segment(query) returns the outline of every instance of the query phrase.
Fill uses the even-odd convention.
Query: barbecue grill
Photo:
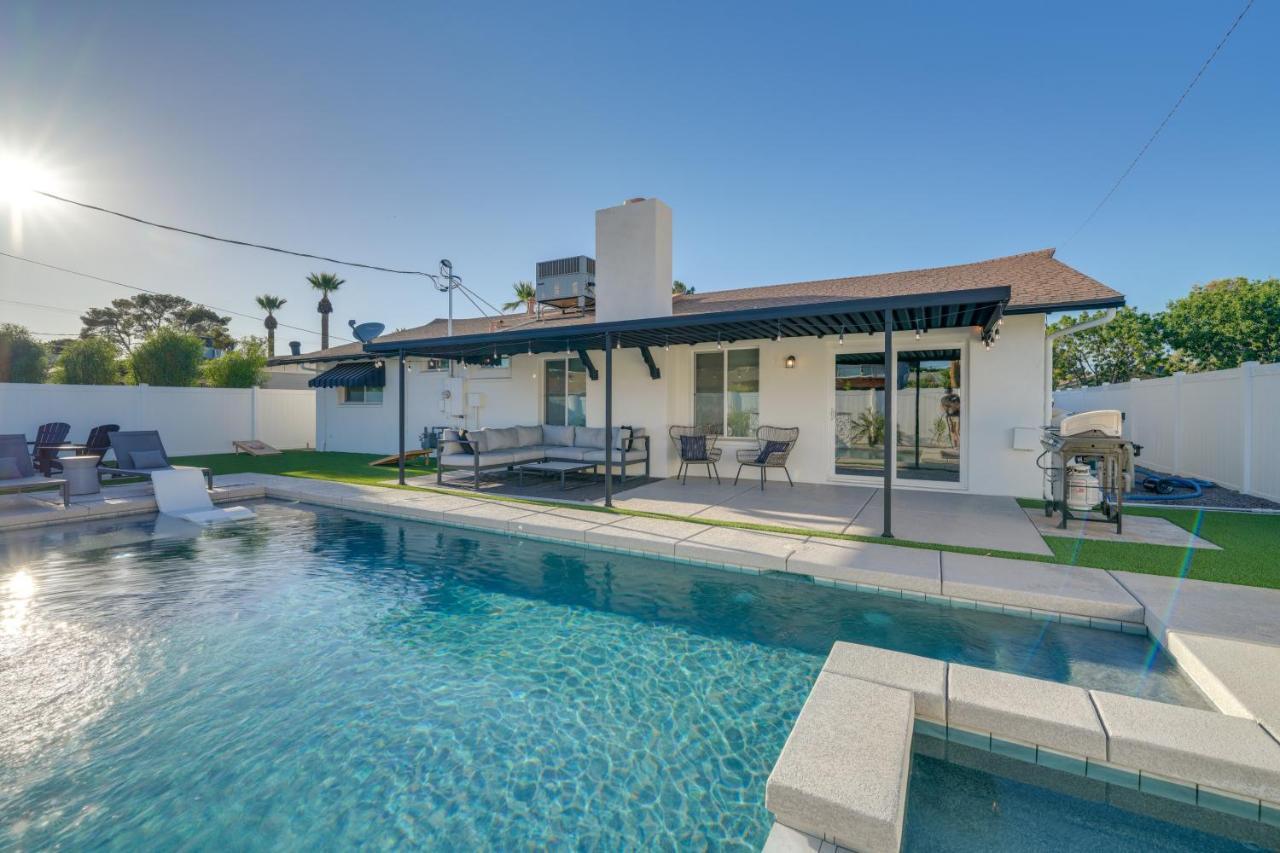
[[[1070,519],[1114,524],[1117,534],[1122,532],[1123,501],[1125,492],[1131,489],[1134,481],[1134,459],[1140,456],[1142,448],[1122,436],[1123,413],[1115,410],[1102,410],[1065,417],[1057,428],[1047,427],[1041,441],[1044,451],[1036,462],[1044,472],[1044,493],[1046,518],[1060,512],[1059,528],[1066,529]],[[1100,516],[1093,516],[1094,508],[1100,508]]]

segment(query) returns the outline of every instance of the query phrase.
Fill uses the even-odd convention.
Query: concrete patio
[[[691,478],[684,484],[673,478],[646,484],[615,496],[613,505],[622,509],[670,514],[699,519],[782,526],[825,532],[877,536],[883,531],[882,489],[860,486],[771,483],[762,492],[757,481],[744,481],[735,486],[729,478],[718,484],[713,480]],[[1053,554],[1030,518],[1012,497],[972,495],[943,492],[895,489],[893,496],[893,533],[897,538],[930,543],[1045,555]]]

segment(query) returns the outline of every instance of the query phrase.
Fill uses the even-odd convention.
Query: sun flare
[[[35,160],[17,156],[0,154],[0,204],[15,210],[20,210],[30,207],[41,199],[36,191],[40,190],[53,191],[56,184],[56,177],[51,170]]]

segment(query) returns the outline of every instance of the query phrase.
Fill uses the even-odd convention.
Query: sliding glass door
[[[837,353],[834,359],[834,473],[840,475],[883,476],[885,468],[884,436],[885,432],[884,403],[885,369],[883,352],[866,353]]]
[[[897,424],[897,477],[901,480],[912,480],[956,483],[960,481],[962,392],[961,349],[902,351],[897,354],[900,379],[895,404]]]

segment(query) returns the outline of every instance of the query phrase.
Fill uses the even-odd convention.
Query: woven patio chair
[[[768,468],[781,468],[786,475],[790,485],[795,486],[786,466],[789,455],[798,440],[799,428],[789,428],[766,426],[760,426],[756,433],[758,444],[757,448],[738,450],[736,456],[739,466],[734,483],[737,484],[743,467],[757,467],[760,471],[761,490],[765,489],[766,475]]]
[[[677,476],[682,479],[682,484],[687,482],[688,468],[692,465],[706,465],[708,470],[708,478],[713,474],[720,485],[717,464],[722,455],[722,450],[715,447],[716,435],[708,432],[705,428],[696,426],[672,426],[668,431],[676,448],[680,461],[680,466]],[[698,437],[703,440],[702,447],[704,452],[698,452]]]

